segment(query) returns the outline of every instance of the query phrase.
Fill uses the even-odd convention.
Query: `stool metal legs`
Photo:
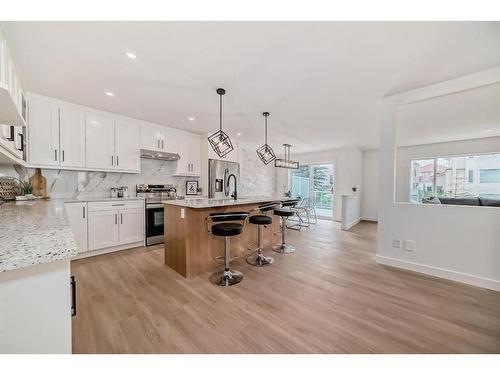
[[[282,223],[281,221],[282,240],[282,244],[278,245],[272,247],[273,251],[280,253],[291,253],[295,251],[294,247],[285,243],[285,239],[286,221],[285,217],[281,217]]]
[[[238,271],[234,271],[230,270],[230,237],[226,236],[225,239],[225,266],[224,271],[217,284],[221,286],[230,286],[238,283],[242,281],[243,277],[242,273]]]
[[[260,267],[265,266],[272,264],[274,260],[272,257],[268,257],[264,256],[263,251],[263,225],[259,225],[258,228],[258,245],[257,254],[251,255],[246,259],[249,264]]]

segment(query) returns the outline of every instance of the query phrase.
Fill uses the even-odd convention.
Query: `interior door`
[[[30,98],[30,103],[29,124],[28,128],[29,136],[29,160],[31,164],[39,165],[56,166],[60,164],[59,141],[59,102],[48,98],[32,95]]]
[[[139,127],[136,123],[120,120],[115,120],[115,150],[116,156],[115,165],[117,169],[131,171],[140,171],[139,131]]]
[[[61,166],[74,167],[85,167],[85,138],[86,134],[85,125],[85,112],[80,108],[76,106],[68,104],[62,104],[60,108],[60,161]]]
[[[88,223],[88,246],[89,250],[95,250],[115,246],[119,244],[119,217],[117,210],[110,210],[108,211],[93,211],[89,212]]]
[[[114,132],[114,118],[107,117],[90,112],[86,112],[86,168],[107,169],[115,169],[116,162],[115,157]]]
[[[124,244],[142,241],[144,241],[145,232],[144,231],[144,212],[142,208],[133,208],[129,209],[123,209],[119,211],[119,240],[120,244]]]

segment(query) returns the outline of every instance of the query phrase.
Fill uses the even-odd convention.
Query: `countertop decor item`
[[[268,140],[268,118],[270,114],[269,112],[263,112],[263,115],[265,119],[265,141],[264,145],[257,149],[256,151],[259,157],[263,163],[267,165],[271,162],[276,159],[275,153],[274,153],[273,149],[269,146],[267,142]]]
[[[47,186],[47,182],[46,178],[42,175],[41,170],[40,168],[36,168],[35,173],[30,179],[30,182],[33,188],[33,195],[43,198],[48,198]]]
[[[186,196],[198,195],[198,181],[186,181]]]
[[[216,91],[219,96],[219,131],[216,132],[207,138],[212,148],[215,152],[221,158],[225,156],[234,149],[231,141],[228,135],[222,131],[222,98],[226,91],[222,88],[218,88]]]
[[[17,179],[12,177],[0,177],[0,199],[7,200],[15,200],[17,195],[18,196],[22,194],[21,182]]]

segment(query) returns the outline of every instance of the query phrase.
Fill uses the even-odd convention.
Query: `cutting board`
[[[40,168],[36,168],[35,173],[30,179],[30,181],[33,187],[33,195],[36,196],[44,198],[48,198],[47,186],[47,182],[45,177],[41,174],[41,170]]]

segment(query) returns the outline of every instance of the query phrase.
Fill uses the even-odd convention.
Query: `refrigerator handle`
[[[223,183],[223,187],[224,195],[227,196],[228,196],[228,192],[226,183],[227,181],[227,176],[229,172],[230,171],[226,168],[225,167],[224,174]]]

